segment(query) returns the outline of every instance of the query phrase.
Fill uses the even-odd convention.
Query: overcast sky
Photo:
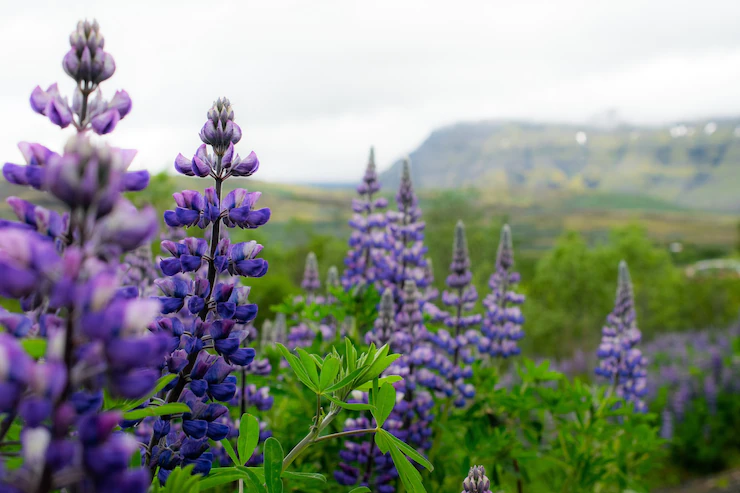
[[[102,86],[105,95],[126,88],[134,102],[133,111],[109,138],[113,145],[140,149],[134,167],[158,171],[170,167],[178,152],[191,156],[200,143],[197,135],[212,101],[223,94],[231,99],[245,137],[237,148],[243,156],[253,149],[261,160],[260,179],[327,182],[360,180],[369,145],[374,145],[381,169],[419,145],[434,128],[460,121],[506,118],[580,122],[613,107],[624,120],[635,123],[669,122],[688,118],[740,114],[740,1],[613,0],[477,1],[384,0],[242,1],[20,1],[0,0],[0,162],[21,160],[15,143],[22,140],[37,141],[57,149],[67,136],[31,110],[27,101],[32,88],[58,82],[68,95],[74,85],[61,69],[61,59],[68,48],[68,36],[80,18],[97,18],[118,72]]]

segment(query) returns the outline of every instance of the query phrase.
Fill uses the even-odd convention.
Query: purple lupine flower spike
[[[395,315],[395,305],[392,290],[386,289],[382,295],[377,318],[372,329],[366,335],[365,339],[368,344],[374,343],[379,347],[392,342],[396,330]]]
[[[425,255],[428,249],[423,244],[425,223],[421,219],[421,213],[411,179],[410,162],[408,158],[403,161],[401,181],[396,196],[398,211],[388,212],[389,222],[388,229],[389,233],[390,249],[387,255],[378,260],[382,266],[383,286],[393,290],[397,306],[403,304],[403,297],[402,292],[406,281],[413,281],[423,295],[429,281],[428,272],[425,271],[426,263]],[[423,306],[427,301],[422,295],[421,300]]]
[[[490,486],[490,481],[485,472],[485,468],[482,466],[472,466],[468,475],[463,482],[463,491],[460,493],[491,493]]]
[[[310,303],[313,301],[320,288],[320,284],[318,262],[315,253],[309,251],[306,260],[303,279],[301,283],[301,287],[306,293],[306,301]]]
[[[520,275],[512,270],[514,264],[512,238],[511,232],[508,225],[503,226],[497,253],[495,269],[489,280],[490,293],[483,302],[486,309],[482,325],[482,336],[478,344],[479,350],[492,356],[506,357],[521,354],[517,342],[525,336],[521,327],[524,321],[519,307],[524,301],[524,296],[515,292],[514,287],[520,280]]]
[[[133,437],[114,430],[122,419],[119,413],[101,412],[104,388],[112,398],[138,399],[153,391],[171,339],[164,334],[152,334],[146,329],[161,308],[157,300],[137,298],[137,290],[120,284],[119,255],[148,243],[158,227],[152,210],[138,211],[122,197],[122,192],[143,190],[149,181],[147,171],[127,172],[136,152],[93,142],[86,132],[110,133],[131,108],[130,98],[121,90],[110,102],[103,101],[98,85],[114,73],[113,58],[103,51],[104,42],[97,23],[81,22],[70,38],[72,49],[64,58],[64,69],[78,83],[71,107],[54,83],[45,91],[38,87],[31,93],[31,108],[62,128],[72,125],[79,132],[70,138],[61,155],[38,144],[18,144],[27,165],[5,164],[2,174],[12,183],[45,191],[59,199],[66,212],[61,215],[15,197],[8,200],[21,222],[2,221],[0,228],[0,295],[20,299],[25,314],[0,313],[0,322],[9,331],[0,338],[0,412],[6,415],[6,423],[20,425],[22,466],[0,473],[0,490],[45,492],[57,490],[146,492],[151,481],[147,470],[129,465],[139,445]],[[39,337],[47,339],[46,353],[38,362],[28,359],[9,338]],[[1,442],[8,426],[0,434]]]
[[[458,407],[463,407],[468,399],[474,397],[474,387],[465,380],[472,377],[471,364],[474,360],[474,344],[480,340],[480,333],[473,328],[481,322],[481,316],[477,314],[466,314],[474,308],[478,297],[476,289],[472,283],[472,274],[470,270],[470,262],[463,221],[458,221],[455,230],[452,261],[449,274],[446,281],[448,288],[443,294],[442,301],[451,310],[442,317],[449,330],[441,329],[430,337],[431,342],[435,345],[438,351],[432,366],[453,385],[455,398],[454,404]]]
[[[177,465],[195,464],[195,471],[205,474],[209,473],[215,453],[223,461],[223,448],[219,446],[210,452],[208,438],[216,441],[234,436],[234,423],[222,405],[216,402],[231,402],[240,390],[244,394],[248,375],[270,373],[269,360],[255,360],[256,351],[249,346],[255,335],[251,324],[257,315],[257,305],[249,302],[250,287],[239,285],[239,277],[261,277],[267,273],[268,262],[259,257],[263,247],[254,240],[231,244],[226,228],[254,229],[268,222],[271,210],[254,208],[262,193],[237,188],[222,196],[222,182],[234,176],[249,176],[257,170],[258,162],[253,152],[242,162],[233,148],[241,139],[241,130],[234,120],[234,111],[228,99],[220,97],[207,112],[207,120],[200,133],[202,143],[191,161],[179,154],[175,161],[175,169],[184,175],[213,178],[216,186],[205,188],[203,193],[191,190],[175,193],[176,208],[165,212],[165,222],[171,228],[198,227],[204,231],[204,238],[190,237],[162,241],[162,250],[170,255],[160,261],[161,272],[170,277],[155,281],[162,293],[163,316],[151,327],[168,335],[171,351],[165,370],[178,375],[167,395],[167,402],[184,401],[193,411],[184,415],[182,424],[178,424],[184,434],[184,439],[173,431],[164,439],[152,431],[144,460],[151,470],[160,467],[159,479],[163,483]],[[241,382],[232,373],[241,375]]]
[[[374,149],[371,148],[365,173],[362,183],[356,188],[360,198],[353,200],[352,206],[354,214],[349,224],[353,231],[349,240],[349,250],[345,259],[345,268],[341,281],[344,288],[348,290],[356,287],[375,283],[383,278],[381,258],[389,248],[388,238],[385,230],[388,222],[387,217],[384,212],[388,204],[387,198],[377,196],[381,188],[378,179],[375,161]]]
[[[646,370],[647,360],[636,346],[641,341],[641,334],[636,324],[636,315],[634,307],[634,298],[632,282],[626,262],[621,261],[619,265],[618,285],[614,310],[608,315],[606,323],[602,330],[602,340],[596,354],[601,360],[599,365],[595,370],[596,374],[608,379],[617,395],[634,404],[637,411],[646,412],[647,407],[642,398],[647,394]]]

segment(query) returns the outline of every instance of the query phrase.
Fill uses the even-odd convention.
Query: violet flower
[[[237,188],[222,197],[223,182],[229,178],[249,176],[257,170],[258,161],[252,152],[245,161],[236,154],[234,147],[241,139],[242,132],[234,120],[234,112],[229,99],[216,100],[207,114],[207,120],[200,133],[203,143],[190,162],[180,154],[175,161],[175,169],[185,175],[211,178],[216,183],[202,193],[188,190],[174,194],[177,208],[164,212],[165,223],[172,228],[196,226],[204,231],[204,238],[194,237],[162,242],[163,251],[172,256],[160,261],[161,270],[170,277],[156,281],[162,293],[163,315],[150,328],[169,337],[171,352],[162,369],[178,376],[166,389],[165,402],[185,402],[193,411],[183,416],[181,429],[185,436],[153,433],[145,450],[145,461],[152,471],[158,464],[161,471],[170,471],[179,464],[195,463],[199,472],[207,475],[214,457],[204,437],[219,440],[230,435],[232,424],[220,402],[229,402],[236,396],[238,380],[233,370],[250,368],[255,356],[255,349],[246,346],[251,342],[251,323],[257,315],[257,306],[249,302],[250,288],[238,285],[239,277],[261,277],[267,273],[268,263],[259,256],[263,247],[254,241],[232,244],[222,227],[252,229],[263,225],[270,219],[270,209],[256,209],[260,193]],[[241,371],[243,389],[247,372]],[[160,474],[160,481],[165,482],[168,474]]]
[[[388,205],[387,199],[377,196],[381,188],[377,175],[373,148],[371,147],[367,166],[362,183],[356,188],[360,198],[353,200],[352,206],[354,214],[349,224],[353,231],[349,240],[349,250],[345,259],[345,270],[341,278],[342,285],[348,290],[356,287],[375,283],[385,277],[381,270],[380,259],[389,247],[386,231],[387,219],[384,211]]]
[[[463,482],[463,491],[460,493],[491,493],[490,486],[490,481],[485,472],[485,468],[482,466],[474,466],[471,467],[468,475]]]
[[[472,377],[471,365],[474,360],[474,343],[479,340],[481,334],[473,328],[481,322],[481,315],[464,313],[473,310],[478,297],[475,287],[472,283],[472,274],[470,270],[470,261],[463,222],[459,220],[456,226],[453,247],[453,256],[449,274],[446,281],[448,288],[443,294],[442,300],[450,311],[444,315],[444,322],[451,332],[441,329],[430,336],[430,340],[440,352],[440,357],[435,358],[437,369],[454,387],[455,397],[454,404],[458,407],[463,407],[468,399],[474,397],[474,388],[466,380]]]
[[[602,340],[597,352],[598,357],[602,360],[594,372],[609,381],[617,395],[633,403],[637,411],[646,412],[647,407],[642,398],[647,394],[646,368],[647,360],[636,346],[641,341],[641,334],[636,324],[636,317],[632,282],[626,262],[621,261],[619,265],[618,285],[614,310],[608,315],[606,324],[602,330]]]
[[[138,291],[121,285],[119,257],[148,243],[156,232],[157,222],[151,209],[138,211],[122,197],[122,192],[145,189],[149,178],[146,171],[127,172],[136,151],[118,149],[90,141],[87,131],[109,134],[132,107],[127,94],[120,90],[109,102],[102,99],[99,84],[113,75],[115,65],[111,56],[103,51],[104,42],[97,23],[84,21],[70,37],[71,48],[62,65],[78,85],[70,106],[54,84],[45,91],[37,87],[31,95],[31,108],[62,128],[72,125],[78,131],[58,154],[38,144],[20,143],[25,165],[6,163],[2,173],[9,182],[49,193],[62,203],[63,215],[14,197],[7,200],[21,222],[3,221],[0,227],[0,295],[18,299],[24,313],[0,313],[0,323],[10,330],[0,338],[0,406],[5,417],[0,426],[0,443],[13,424],[21,425],[21,453],[24,461],[19,468],[3,472],[0,482],[1,490],[45,492],[52,490],[146,492],[151,481],[147,470],[128,467],[138,446],[132,437],[113,430],[122,418],[119,413],[101,412],[103,388],[113,398],[138,399],[152,391],[168,348],[168,337],[150,333],[146,327],[160,310],[159,301],[137,298]],[[46,354],[37,363],[21,352],[13,338],[38,337],[47,339]]]
[[[390,245],[389,253],[378,260],[382,267],[383,284],[384,288],[392,290],[398,311],[403,303],[403,292],[405,281],[413,281],[419,291],[419,298],[424,311],[429,311],[425,307],[427,300],[424,295],[428,286],[430,271],[426,269],[427,259],[424,257],[428,249],[423,244],[425,223],[421,219],[421,210],[418,205],[418,199],[414,191],[411,179],[410,163],[407,157],[403,163],[401,180],[396,197],[398,210],[389,212],[388,234]]]
[[[521,326],[524,320],[519,307],[524,301],[524,296],[515,292],[514,288],[520,279],[519,273],[512,271],[514,262],[511,232],[508,225],[503,226],[497,253],[495,272],[489,278],[489,286],[492,292],[482,301],[486,309],[482,325],[483,336],[478,343],[479,350],[492,356],[506,357],[520,354],[521,350],[516,343],[525,336]]]

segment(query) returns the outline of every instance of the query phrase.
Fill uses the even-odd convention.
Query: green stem
[[[375,433],[379,430],[376,428],[369,428],[363,429],[355,430],[340,432],[319,437],[314,440],[314,443],[316,443],[336,438],[358,435],[369,433]]]
[[[332,407],[325,417],[319,422],[318,417],[317,419],[318,425],[313,426],[309,432],[288,454],[284,459],[282,470],[285,471],[295,459],[303,453],[311,445],[316,442],[320,434],[334,419],[341,411],[341,409]]]

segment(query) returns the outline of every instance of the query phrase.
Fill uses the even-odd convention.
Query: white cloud
[[[4,67],[0,95],[0,158],[17,161],[16,140],[34,140],[56,145],[64,141],[59,132],[28,108],[27,98],[34,86],[65,80],[60,64],[68,36],[78,18],[97,17],[106,38],[106,47],[117,60],[118,73],[102,87],[108,93],[124,87],[134,99],[134,109],[111,137],[113,144],[140,149],[135,165],[155,170],[168,168],[178,152],[192,153],[199,143],[197,135],[210,102],[218,96],[229,96],[246,135],[239,152],[256,151],[261,161],[260,178],[285,181],[343,181],[360,179],[368,147],[374,143],[381,168],[415,148],[435,127],[467,119],[507,118],[582,121],[607,108],[616,108],[622,117],[634,122],[657,122],[740,112],[740,35],[734,23],[740,15],[739,2],[710,0],[689,8],[669,0],[605,2],[575,0],[518,2],[391,0],[364,2],[350,0],[197,2],[191,1],[96,1],[56,2],[50,0],[37,2],[32,12],[20,3],[4,6],[0,24],[0,66]]]

